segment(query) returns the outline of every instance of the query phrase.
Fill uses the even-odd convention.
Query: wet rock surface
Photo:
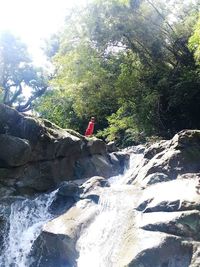
[[[62,220],[63,229],[60,234],[69,237],[75,241],[72,247],[78,253],[74,256],[79,258],[80,248],[76,243],[87,228],[90,232],[90,226],[99,215],[99,202],[102,202],[102,194],[106,194],[112,199],[114,195],[119,197],[118,202],[124,204],[121,213],[125,212],[127,206],[127,212],[123,215],[126,219],[121,219],[120,214],[118,220],[123,220],[123,226],[115,230],[120,232],[123,227],[123,232],[119,246],[117,260],[113,260],[111,255],[110,262],[104,262],[102,266],[123,267],[127,266],[134,267],[200,267],[200,244],[200,191],[199,193],[200,183],[199,181],[200,161],[199,151],[200,147],[200,131],[190,130],[178,133],[172,140],[160,142],[139,150],[135,149],[131,150],[140,154],[140,163],[135,157],[135,167],[133,161],[130,167],[129,174],[117,188],[111,184],[102,177],[94,177],[79,187],[81,190],[81,198],[64,214],[46,225],[44,231],[52,233],[53,229],[52,225],[59,225]],[[124,200],[120,198],[120,191],[124,191],[124,196]],[[113,224],[113,229],[118,225],[117,219]],[[103,260],[104,247],[102,247],[101,256]],[[83,210],[76,211],[79,204]],[[109,217],[105,223],[109,228]],[[69,222],[73,221],[76,223],[71,227]],[[130,196],[127,203],[125,199],[128,195]],[[108,201],[107,208],[111,205]],[[108,248],[107,254],[111,253]],[[53,234],[58,235],[55,231]]]
[[[33,243],[30,254],[30,267],[68,267],[83,266],[78,264],[78,259],[85,250],[88,242],[89,257],[94,251],[95,246],[99,245],[100,257],[100,267],[200,267],[200,130],[187,130],[179,132],[170,140],[166,140],[150,145],[129,148],[123,151],[116,151],[111,145],[109,149],[103,141],[96,139],[88,139],[73,131],[62,129],[45,120],[37,119],[19,112],[0,104],[0,138],[2,142],[0,154],[0,231],[4,231],[8,226],[6,222],[11,212],[12,203],[25,201],[19,195],[31,199],[44,192],[50,192],[57,188],[54,198],[49,206],[49,210],[52,219],[45,223],[41,232]],[[93,231],[98,221],[97,233],[101,229],[103,241],[98,239],[96,244]],[[128,167],[130,157],[129,170],[120,178],[118,174]],[[94,259],[95,265],[88,261],[87,266],[95,267],[98,259]],[[83,236],[89,237],[86,243],[80,244]],[[0,246],[3,246],[4,239],[0,239]],[[108,180],[108,176],[117,176]],[[28,201],[28,205],[32,205],[32,201]]]

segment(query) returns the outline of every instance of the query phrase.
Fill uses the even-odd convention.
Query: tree
[[[158,134],[165,135],[169,132],[173,133],[187,127],[198,127],[200,126],[196,119],[199,109],[198,103],[195,99],[199,99],[198,73],[196,69],[193,54],[188,48],[188,42],[194,22],[198,12],[199,3],[192,4],[192,2],[185,4],[180,1],[172,1],[170,6],[167,1],[160,0],[154,1],[149,0],[137,1],[107,1],[99,0],[92,4],[87,10],[88,14],[83,18],[88,29],[88,33],[90,41],[102,54],[107,56],[109,52],[115,51],[121,46],[127,55],[126,59],[123,63],[124,66],[116,84],[118,88],[118,101],[125,104],[128,100],[132,107],[132,117],[139,129],[143,130],[148,134]],[[183,99],[187,99],[189,104],[184,104]],[[139,60],[131,59],[137,56]],[[138,60],[141,63],[138,69]]]
[[[56,90],[48,89],[46,93],[40,98],[38,98],[33,109],[43,117],[53,122],[59,126],[63,128],[68,128],[76,130],[82,132],[84,131],[84,125],[82,125],[80,118],[79,118],[74,110],[73,105],[74,101],[73,100],[70,96],[59,90]]]
[[[167,137],[184,128],[191,128],[200,127],[200,123],[197,119],[200,109],[198,103],[200,98],[198,69],[194,61],[193,52],[188,49],[188,43],[194,23],[198,15],[199,3],[192,1],[185,2],[178,0],[174,1],[158,0],[94,0],[85,8],[69,14],[66,20],[65,30],[59,35],[57,47],[58,51],[52,59],[57,73],[51,84],[55,87],[54,97],[60,92],[73,101],[71,107],[80,121],[85,121],[88,117],[95,116],[100,130],[110,125],[105,131],[105,135],[111,136],[118,135],[118,130],[125,141],[127,130],[131,128],[136,133],[143,132],[147,135],[161,135]]]
[[[195,24],[194,28],[193,33],[190,38],[189,41],[189,46],[190,50],[194,52],[194,55],[197,63],[199,64],[200,60],[200,15],[199,17]]]
[[[111,115],[113,111],[117,111],[118,103],[116,96],[116,91],[114,85],[118,72],[119,66],[114,67],[112,58],[103,59],[99,53],[86,42],[82,42],[72,49],[68,49],[63,43],[61,46],[62,48],[54,59],[55,67],[57,70],[57,74],[52,82],[52,86],[63,92],[66,95],[73,99],[73,107],[78,117],[84,121],[87,121],[91,116],[95,116],[98,122],[97,128],[105,127],[107,124],[106,116]],[[111,64],[113,69],[113,70],[111,71]]]
[[[25,44],[18,38],[8,32],[3,32],[0,37],[0,79],[1,97],[1,101],[5,104],[10,106],[14,106],[17,110],[21,111],[25,111],[31,109],[33,101],[38,97],[39,97],[46,91],[47,87],[47,80],[44,75],[42,69],[34,67],[32,63]],[[29,97],[26,96],[26,92],[29,92]]]

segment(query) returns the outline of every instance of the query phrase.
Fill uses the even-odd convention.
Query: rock
[[[104,141],[96,138],[94,138],[90,139],[92,138],[88,139],[87,148],[89,152],[89,154],[106,154],[106,145]]]
[[[120,151],[118,152],[114,152],[110,154],[110,159],[112,163],[115,167],[117,170],[116,174],[114,175],[122,174],[127,167],[128,167],[130,158],[130,154],[126,152]]]
[[[31,253],[30,258],[34,259],[38,259],[38,261],[33,260],[33,263],[30,264],[30,267],[51,267],[49,266],[70,267],[75,266],[76,263],[75,260],[78,256],[78,255],[74,247],[75,247],[74,241],[69,237],[66,235],[59,235],[52,234],[48,232],[43,232],[37,239],[34,243]]]
[[[148,187],[144,190],[140,199],[138,205],[137,209],[144,212],[161,212],[159,211],[168,212],[192,210],[200,210],[200,199],[198,194],[196,191],[196,186],[198,183],[198,177],[193,174],[186,174],[179,176],[177,180],[168,181],[155,184]],[[159,192],[156,195],[155,192]]]
[[[163,140],[161,141],[160,141],[156,143],[151,145],[147,148],[145,149],[144,153],[144,157],[150,160],[151,159],[156,155],[164,150],[170,146],[170,142],[168,141]]]
[[[59,186],[60,183],[64,181],[89,178],[95,175],[107,177],[115,175],[119,169],[123,169],[123,160],[112,162],[106,150],[106,145],[103,141],[96,138],[87,138],[71,130],[62,129],[47,120],[43,120],[26,114],[19,113],[14,109],[0,103],[0,139],[1,143],[0,156],[0,180],[6,186],[11,186],[16,189],[15,194],[31,196],[39,192],[45,192]]]
[[[199,235],[200,226],[199,222],[200,216],[200,211],[196,211],[192,210],[194,211],[174,212],[167,213],[165,212],[159,212],[147,213],[143,215],[141,222],[139,226],[142,229],[150,231],[157,231],[162,232],[173,235],[182,237],[191,238],[196,241],[200,241],[200,233]]]
[[[99,154],[95,154],[91,157],[92,156],[86,156],[82,158],[79,159],[75,164],[75,169],[76,179],[89,178],[95,175],[100,176],[106,177],[110,177],[112,174],[116,173],[116,171],[111,161],[110,163],[109,157],[104,155]]]
[[[91,178],[84,183],[83,184],[81,187],[82,189],[82,193],[85,194],[86,194],[94,190],[96,190],[97,187],[109,187],[110,185],[108,181],[108,180],[103,177],[97,176],[95,176]]]
[[[102,188],[107,187],[111,186],[110,185],[108,181],[108,180],[103,177],[97,176],[95,176],[91,178],[84,183],[83,184],[81,187],[82,192],[81,197],[83,198],[87,198],[92,200],[96,203],[98,203],[100,195],[102,191]]]
[[[197,262],[197,257],[193,255],[193,248],[195,241],[199,241],[200,236],[199,233],[200,199],[198,194],[196,191],[196,186],[198,182],[198,175],[188,173],[183,175],[179,175],[177,180],[166,181],[147,186],[142,192],[136,208],[139,212],[136,216],[136,220],[137,224],[134,225],[134,235],[131,229],[127,234],[127,235],[138,240],[136,244],[132,243],[132,251],[136,251],[132,255],[132,261],[129,253],[130,261],[126,266],[139,267],[137,266],[151,267],[174,266],[179,267],[199,266],[197,265],[190,265],[191,259],[195,262]],[[143,215],[139,215],[141,211]]]
[[[31,148],[29,143],[28,140],[27,140],[12,136],[3,134],[0,134],[0,141],[1,145],[0,154],[0,166],[3,167],[11,166],[12,167],[24,165],[30,160],[31,152]]]
[[[38,263],[34,260],[32,267],[36,266],[41,267],[59,266],[67,267],[76,266],[76,260],[78,256],[78,253],[76,249],[76,242],[81,233],[84,229],[87,226],[91,223],[95,216],[97,211],[96,205],[95,205],[89,200],[81,200],[74,206],[69,209],[68,212],[51,221],[44,226],[43,231],[34,243],[31,254],[34,259],[38,259]]]
[[[176,147],[178,148],[182,148],[194,146],[196,147],[197,145],[199,148],[200,144],[200,130],[182,130],[174,136],[171,142],[171,145]]]
[[[186,267],[190,266],[190,264],[192,256],[192,245],[186,242],[183,242],[175,237],[172,236],[170,237],[163,236],[163,238],[160,238],[160,242],[156,242],[156,235],[154,235],[154,241],[149,244],[148,248],[140,248],[140,252],[135,255],[134,258],[127,266],[132,267],[166,267],[170,266],[181,267]],[[153,237],[152,236],[152,241],[153,241]]]
[[[166,177],[167,180],[171,180],[176,179],[179,174],[190,173],[196,173],[200,172],[200,153],[199,133],[200,131],[196,130],[185,130],[175,135],[173,139],[168,141],[161,141],[156,144],[154,144],[147,148],[144,153],[145,164],[141,167],[140,171],[130,178],[129,183],[136,183],[145,184],[144,180],[148,177],[149,180],[150,175],[157,173],[163,173]]]
[[[146,177],[145,178],[142,182],[142,186],[143,185],[145,186],[154,184],[162,182],[169,181],[170,179],[166,174],[162,173],[160,173],[156,172],[156,173],[151,174]]]
[[[16,110],[9,107],[5,105],[1,104],[0,105],[0,134],[8,134],[8,133],[12,135],[11,131],[12,132],[14,132],[13,129],[16,129],[20,122],[23,117],[23,115],[16,111]]]
[[[4,198],[15,195],[16,193],[16,189],[12,187],[8,186],[0,185],[0,198]]]
[[[62,183],[61,184],[58,190],[57,195],[58,196],[68,196],[76,198],[79,198],[81,191],[79,187],[76,183],[70,182],[71,181],[67,182],[66,181]]]
[[[106,146],[107,152],[110,153],[119,151],[119,150],[116,146],[115,142],[113,141],[106,144]]]
[[[74,205],[74,203],[80,200],[80,195],[82,191],[80,187],[76,184],[72,182],[63,182],[60,186],[50,207],[50,212],[55,215],[61,215]]]

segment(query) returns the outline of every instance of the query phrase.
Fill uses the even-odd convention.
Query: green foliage
[[[108,117],[109,126],[105,129],[103,131],[99,131],[96,137],[100,137],[107,140],[108,141],[115,141],[118,146],[122,147],[126,147],[131,145],[135,145],[144,141],[145,140],[144,136],[140,133],[134,121],[134,119],[130,111],[130,106],[125,106],[118,109],[117,112]]]
[[[105,117],[117,109],[117,102],[113,80],[116,75],[109,70],[110,66],[112,63],[112,58],[105,61],[103,61],[98,52],[86,43],[82,43],[70,51],[64,52],[67,51],[63,48],[55,58],[56,65],[58,70],[57,72],[57,76],[52,82],[52,84],[61,90],[63,94],[72,98],[74,102],[73,107],[78,117],[82,118],[82,120],[88,120],[91,116],[95,116],[98,122],[98,127],[106,125]]]
[[[35,111],[36,111],[43,117],[51,121],[59,126],[63,128],[71,128],[75,130],[80,130],[80,119],[76,116],[78,115],[74,112],[73,105],[73,99],[68,96],[67,96],[60,91],[55,91],[49,90],[46,94],[36,101],[35,106]]]
[[[56,71],[56,75],[50,85],[55,89],[49,92],[43,99],[37,103],[37,111],[61,126],[71,128],[83,132],[90,117],[95,116],[97,120],[95,129],[100,131],[96,135],[108,140],[117,140],[118,144],[124,146],[144,141],[147,135],[169,137],[177,131],[186,128],[200,128],[200,123],[198,119],[200,109],[199,70],[195,63],[193,50],[198,61],[199,31],[199,22],[197,23],[194,35],[190,38],[194,23],[198,17],[199,2],[191,1],[185,3],[181,1],[149,0],[94,0],[85,8],[81,10],[75,10],[67,15],[65,29],[62,33],[51,40],[49,49]],[[55,112],[48,112],[51,106]]]
[[[190,51],[194,51],[195,58],[198,64],[199,64],[200,60],[200,16],[194,28],[194,31],[192,36],[190,37],[189,42],[189,48],[192,50]]]

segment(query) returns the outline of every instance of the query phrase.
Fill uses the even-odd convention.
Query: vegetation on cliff
[[[55,35],[47,42],[46,53],[54,66],[54,78],[49,82],[50,86],[46,93],[34,103],[34,110],[44,117],[65,128],[71,128],[83,134],[89,117],[96,116],[96,129],[98,136],[112,140],[119,140],[122,145],[132,144],[132,140],[141,141],[147,136],[154,135],[165,137],[170,137],[178,131],[187,128],[200,128],[199,114],[200,110],[199,47],[199,13],[200,1],[132,0],[92,0],[86,7],[69,11],[66,15],[65,29],[61,32]]]

